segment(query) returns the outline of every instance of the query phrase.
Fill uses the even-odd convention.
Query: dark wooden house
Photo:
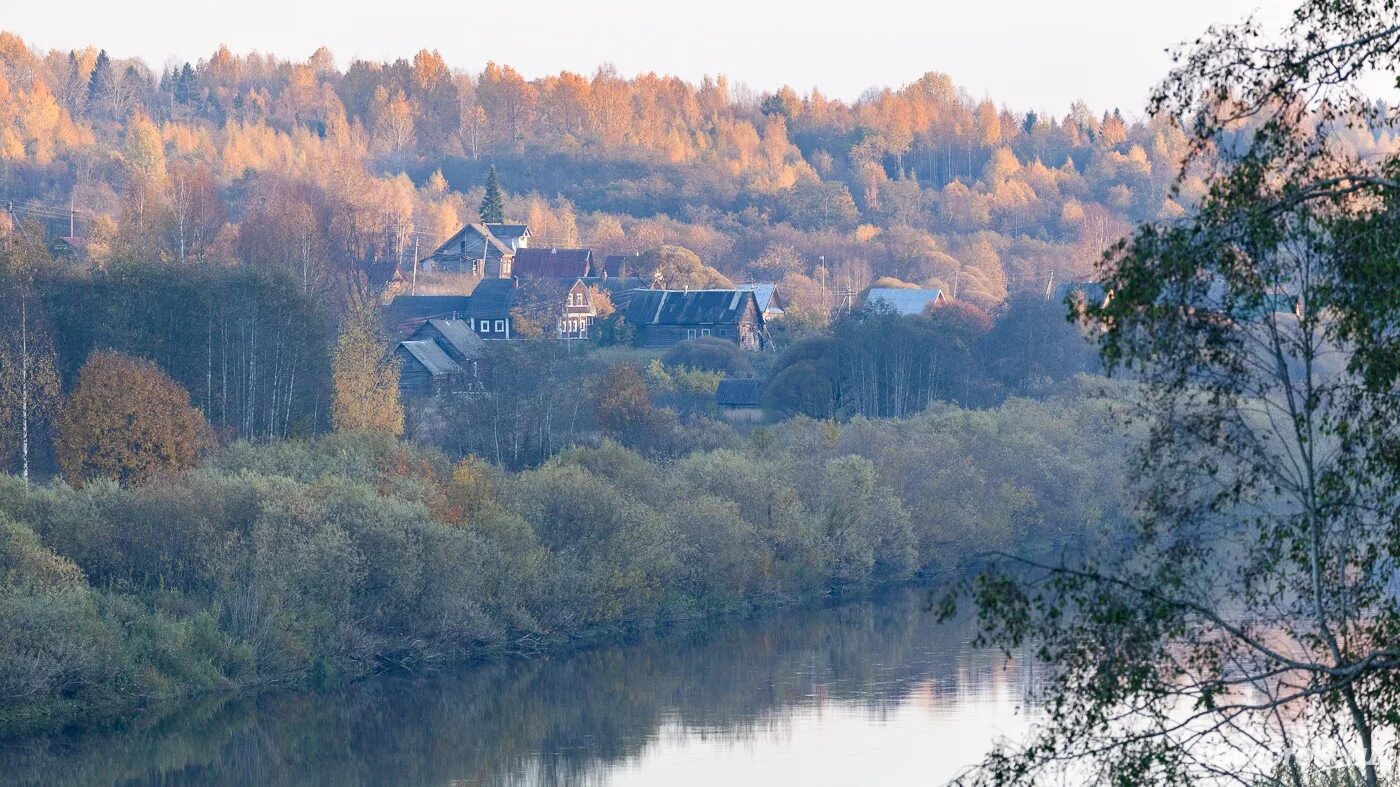
[[[419,269],[425,272],[466,273],[486,278],[510,278],[513,274],[513,261],[517,252],[528,247],[530,236],[528,226],[512,224],[486,224],[474,223],[465,226],[437,248],[432,254],[419,261]]]
[[[395,352],[401,363],[400,390],[407,398],[452,393],[476,394],[484,392],[485,367],[489,360],[490,353],[484,341],[471,330],[468,322],[460,319],[428,319],[406,340],[401,343]]]
[[[756,350],[762,348],[764,323],[753,292],[730,289],[722,290],[632,290],[622,294],[625,301],[625,319],[637,332],[639,344],[646,347],[668,347],[685,340],[711,336],[735,342],[745,349]]]
[[[394,352],[400,363],[400,375],[399,386],[401,394],[406,398],[431,396],[454,391],[464,381],[465,373],[461,366],[449,356],[437,342],[429,339],[401,341]]]

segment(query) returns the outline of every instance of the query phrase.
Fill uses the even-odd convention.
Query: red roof
[[[590,249],[532,248],[527,247],[516,250],[512,264],[512,274],[518,277],[572,279],[589,276],[592,268],[592,253]]]

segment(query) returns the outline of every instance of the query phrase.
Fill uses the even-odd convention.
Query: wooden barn
[[[400,363],[399,389],[404,398],[418,398],[437,395],[454,391],[462,384],[465,373],[461,366],[450,357],[437,342],[427,339],[401,341],[394,352]]]

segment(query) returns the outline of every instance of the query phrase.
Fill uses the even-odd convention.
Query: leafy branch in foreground
[[[1364,73],[1396,67],[1400,22],[1394,2],[1316,2],[1301,5],[1282,34],[1271,38],[1254,22],[1210,31],[1198,41],[1155,95],[1152,110],[1191,127],[1194,140],[1181,177],[1203,177],[1209,188],[1191,216],[1174,223],[1146,225],[1107,254],[1100,271],[1110,300],[1075,306],[1073,317],[1092,327],[1107,367],[1142,383],[1132,417],[1146,431],[1132,465],[1141,521],[1132,550],[1113,558],[1052,564],[1000,561],[960,591],[978,606],[983,643],[1025,648],[1049,669],[1042,689],[1045,720],[1025,746],[1001,746],[967,783],[1035,783],[1051,771],[1095,774],[1097,781],[1118,784],[1204,783],[1305,785],[1314,766],[1350,763],[1360,783],[1375,787],[1400,722],[1400,619],[1394,583],[1400,564],[1400,432],[1397,428],[1400,351],[1396,203],[1400,159],[1390,152],[1348,153],[1339,142],[1394,124],[1393,110],[1367,102],[1356,83]]]

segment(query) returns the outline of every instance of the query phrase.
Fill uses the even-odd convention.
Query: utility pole
[[[416,295],[416,284],[418,273],[419,262],[418,245],[419,241],[416,233],[414,237],[413,261],[411,291],[410,295]]]
[[[75,219],[76,213],[72,196],[70,195],[70,209],[69,211],[70,227],[69,237],[76,237],[75,226]]]
[[[1049,300],[1052,296],[1054,284],[1054,271],[1052,268],[1049,273],[1045,294],[1045,299]]]

